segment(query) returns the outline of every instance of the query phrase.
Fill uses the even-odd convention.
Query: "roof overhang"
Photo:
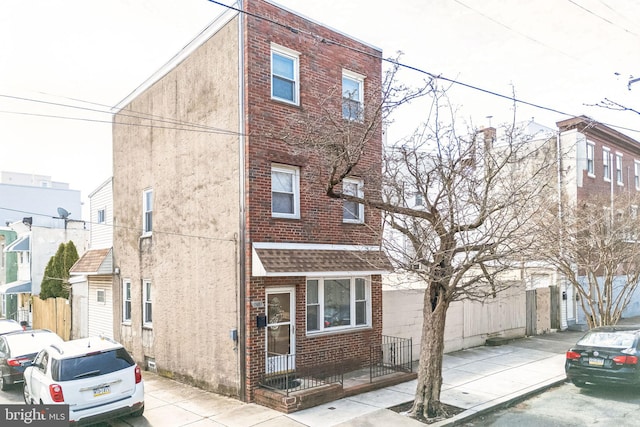
[[[87,250],[78,261],[73,265],[69,271],[71,275],[109,275],[113,273],[112,268],[113,263],[112,260],[113,257],[111,248],[106,248],[102,249]]]
[[[252,276],[259,277],[304,276],[329,277],[361,275],[376,275],[388,273],[393,270],[391,264],[386,256],[379,247],[374,246],[279,243],[263,242],[265,243],[253,243],[252,254]]]
[[[0,286],[0,294],[12,294],[27,293],[31,293],[32,285],[32,281],[16,281]]]
[[[4,250],[4,252],[17,252],[30,251],[30,235],[28,234],[20,237],[8,245]]]

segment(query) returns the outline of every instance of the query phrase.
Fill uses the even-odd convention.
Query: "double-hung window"
[[[353,328],[371,326],[371,304],[369,279],[361,277],[351,277],[349,278],[311,278],[307,280],[306,304],[307,312],[307,322],[306,329],[308,333],[325,332]]]
[[[291,218],[296,219],[300,217],[299,168],[282,165],[272,165],[271,174],[272,208],[272,216],[282,218]]]
[[[151,290],[152,292],[151,282],[148,280],[144,280],[143,283],[143,325],[148,328],[152,327],[152,297]]]
[[[299,105],[299,53],[283,47],[272,44],[271,49],[271,98],[293,104]]]
[[[364,206],[357,202],[344,200],[343,205],[343,222],[348,223],[364,223]],[[346,177],[343,181],[343,193],[349,195],[361,198],[364,196],[363,187],[363,181]]]
[[[640,161],[636,160],[634,162],[634,181],[636,190],[640,190]]]
[[[610,150],[607,148],[603,148],[603,177],[605,181],[609,181],[612,179],[611,160],[612,162]]]
[[[106,210],[104,207],[103,209],[99,209],[97,212],[97,223],[102,224],[104,224],[106,221]]]
[[[587,157],[587,172],[589,176],[595,176],[594,161],[595,150],[595,146],[592,142],[587,142],[587,147],[586,145],[587,153],[586,151]]]
[[[128,278],[122,281],[122,299],[123,303],[122,310],[122,321],[125,323],[131,323],[131,311],[132,307],[131,294],[131,282]]]
[[[618,185],[623,185],[623,180],[622,165],[623,155],[620,153],[616,153],[616,181]]]
[[[153,202],[153,190],[148,189],[143,192],[143,234],[147,235],[152,233],[152,224]]]
[[[363,100],[364,84],[364,76],[343,69],[342,78],[342,112],[343,118],[351,120],[361,121],[363,118],[364,98]]]

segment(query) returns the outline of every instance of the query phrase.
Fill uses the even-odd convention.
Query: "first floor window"
[[[143,283],[143,320],[144,326],[151,327],[152,325],[152,297],[151,290],[152,290],[150,281],[145,280]]]
[[[131,322],[131,307],[132,309],[131,300],[131,280],[123,280],[123,290],[122,294],[123,308],[122,318],[123,322]]]
[[[307,280],[307,299],[306,303],[307,313],[307,332],[311,333],[352,328],[371,325],[371,318],[370,287],[368,279],[360,277],[351,277],[349,278],[320,278]]]

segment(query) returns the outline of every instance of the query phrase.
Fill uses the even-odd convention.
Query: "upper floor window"
[[[122,321],[126,323],[131,322],[131,313],[132,309],[131,300],[131,281],[127,279],[128,280],[123,280],[122,287],[122,299],[123,303],[122,312]]]
[[[342,114],[345,119],[361,121],[363,118],[363,110],[364,104],[363,93],[364,77],[358,74],[349,71],[343,70],[342,79]]]
[[[604,180],[608,181],[612,179],[611,163],[612,159],[611,158],[611,154],[608,148],[603,148],[603,174]]]
[[[593,176],[595,176],[594,161],[594,159],[595,147],[593,143],[587,142],[587,171],[588,175]]]
[[[622,164],[623,155],[620,153],[616,153],[616,181],[618,185],[623,185],[623,181]]]
[[[299,53],[280,46],[272,45],[271,48],[271,98],[294,104],[299,106]]]
[[[299,188],[299,168],[282,165],[272,165],[271,176],[272,206],[272,216],[286,218],[300,218],[299,204],[300,199]]]
[[[96,301],[99,303],[105,303],[106,301],[106,293],[105,289],[97,289],[96,292]]]
[[[102,224],[106,222],[106,209],[102,208],[104,209],[99,209],[97,212],[97,222],[100,224]]]
[[[371,304],[369,280],[362,277],[352,277],[350,278],[320,278],[307,280],[306,300],[307,318],[306,329],[308,333],[325,332],[367,326],[371,326]]]
[[[151,234],[152,230],[152,223],[153,201],[153,190],[149,189],[143,192],[143,234]]]
[[[640,190],[640,161],[636,160],[635,162],[634,160],[634,178],[635,186],[636,190]]]
[[[352,201],[345,200],[343,203],[343,222],[356,223],[360,223],[364,222],[364,207],[362,204]],[[362,198],[364,193],[363,190],[363,182],[360,180],[349,178],[345,178],[343,181],[343,193],[353,196]]]
[[[152,327],[152,299],[151,290],[152,292],[151,282],[146,279],[143,283],[143,322],[144,326],[148,327]]]

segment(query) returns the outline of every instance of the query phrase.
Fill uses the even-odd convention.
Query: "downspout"
[[[245,81],[244,74],[245,52],[244,32],[245,15],[241,11],[238,15],[238,86],[239,108],[238,116],[239,122],[239,192],[239,249],[239,279],[238,283],[239,289],[239,317],[238,338],[239,360],[239,376],[240,381],[239,396],[241,401],[246,401],[246,301],[246,253],[245,249],[246,239],[245,196],[246,191],[245,184],[245,114],[244,89]],[[244,10],[243,0],[237,0],[238,9]]]
[[[562,192],[562,156],[560,130],[556,134],[557,177],[558,207],[558,216],[560,228],[560,232],[564,235]],[[568,327],[568,319],[569,315],[568,310],[568,292],[566,280],[563,275],[558,275],[558,277],[563,278],[563,283],[561,287],[561,295],[567,296],[563,299],[561,298],[565,306],[564,315],[564,319],[561,319],[560,327],[562,331],[564,325],[565,329]],[[563,248],[562,244],[564,236],[562,234],[559,239],[561,256],[563,252]]]

